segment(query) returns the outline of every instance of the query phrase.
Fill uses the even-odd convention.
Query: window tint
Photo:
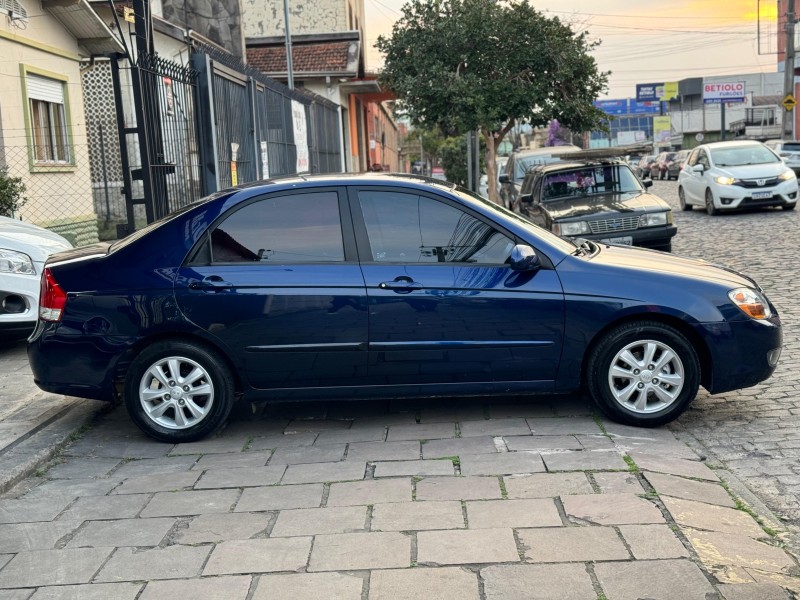
[[[425,263],[450,262],[464,262],[482,264],[502,264],[507,260],[514,245],[512,241],[488,225],[456,208],[435,200],[410,194],[387,191],[360,191],[359,197],[372,251],[372,259],[377,262]]]
[[[336,262],[345,260],[338,202],[338,196],[334,191],[267,198],[251,204],[233,213],[211,233],[211,256],[213,262],[252,262],[278,264],[293,263]]]

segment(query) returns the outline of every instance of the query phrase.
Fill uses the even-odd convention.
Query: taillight
[[[67,300],[67,294],[55,279],[50,270],[46,268],[43,273],[41,279],[39,310],[39,318],[45,321],[52,321],[56,322],[61,320],[62,312]]]

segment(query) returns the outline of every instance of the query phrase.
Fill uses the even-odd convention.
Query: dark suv
[[[572,238],[583,238],[618,244],[634,245],[666,251],[671,251],[671,239],[678,230],[673,224],[671,209],[665,201],[645,190],[653,184],[648,180],[643,184],[624,161],[614,159],[563,162],[537,167],[527,174],[522,184],[520,194],[520,211],[536,224],[559,235]]]

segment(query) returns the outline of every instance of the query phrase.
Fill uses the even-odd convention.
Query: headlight
[[[762,320],[772,316],[771,310],[765,297],[758,292],[750,288],[738,288],[728,292],[729,299],[743,312],[752,318]]]
[[[32,260],[27,254],[7,249],[0,249],[0,272],[5,273],[24,274],[35,275],[36,271]]]
[[[558,235],[573,236],[590,232],[587,222],[583,221],[578,222],[554,223],[552,227],[553,232]]]
[[[641,216],[639,222],[640,227],[660,226],[664,226],[672,222],[672,216],[671,211],[663,211],[665,212],[649,213]]]
[[[779,180],[788,181],[796,178],[795,172],[791,170],[787,170],[780,175],[778,177]]]
[[[737,180],[735,178],[723,176],[717,176],[713,178],[715,182],[722,185],[730,185],[734,184]]]

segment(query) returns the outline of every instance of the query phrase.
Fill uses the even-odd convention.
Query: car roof
[[[721,141],[708,143],[702,145],[702,147],[713,148],[711,149],[722,148],[731,148],[749,146],[763,145],[762,143],[756,140],[735,140],[733,141]]]
[[[514,153],[517,157],[540,156],[547,156],[557,154],[562,154],[576,152],[578,152],[582,149],[573,145],[565,145],[561,146],[553,146],[530,149],[520,150]]]
[[[563,161],[547,164],[549,165],[538,165],[527,172],[546,173],[556,171],[576,169],[589,167],[615,165],[628,166],[627,162],[619,158],[610,158],[606,159],[592,159]]]

